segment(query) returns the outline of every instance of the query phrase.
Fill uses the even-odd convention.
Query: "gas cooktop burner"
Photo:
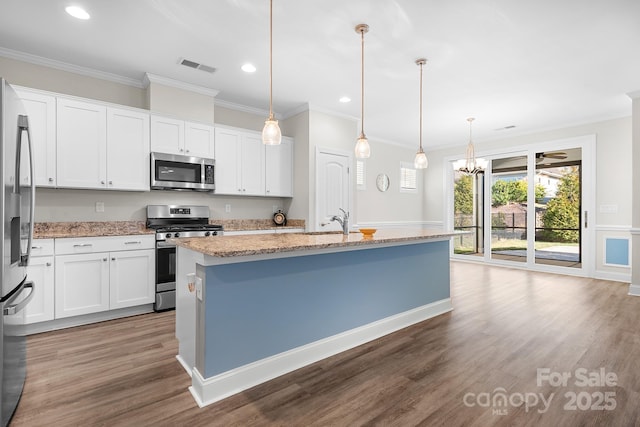
[[[154,229],[158,232],[165,232],[198,231],[218,231],[223,229],[222,225],[204,224],[198,224],[200,225],[192,224],[183,224],[185,225],[177,224],[172,225],[162,226],[155,226],[151,225],[150,228]]]
[[[215,224],[209,224],[209,208],[205,206],[160,205],[149,205],[147,208],[147,227],[156,230],[156,240],[160,241],[165,239],[179,237],[206,237],[210,236],[221,235],[223,231],[223,226]]]

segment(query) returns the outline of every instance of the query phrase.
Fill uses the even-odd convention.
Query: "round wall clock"
[[[389,179],[388,175],[384,174],[378,174],[377,178],[376,179],[376,185],[379,191],[384,192],[388,190],[389,186]]]

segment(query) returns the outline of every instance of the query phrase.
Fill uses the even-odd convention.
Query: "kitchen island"
[[[451,310],[449,270],[449,240],[454,233],[429,230],[379,230],[373,237],[367,238],[358,233],[302,233],[177,239],[177,275],[176,334],[179,341],[178,359],[192,377],[191,393],[201,407],[288,372]]]

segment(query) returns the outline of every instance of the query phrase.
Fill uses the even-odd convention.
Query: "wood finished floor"
[[[416,325],[296,371],[202,409],[198,408],[187,389],[191,381],[175,359],[174,312],[145,315],[31,336],[28,340],[28,376],[24,392],[11,426],[264,426],[350,426],[363,425],[406,426],[640,426],[640,297],[629,297],[626,284],[456,262],[452,266],[452,295],[454,311]],[[572,377],[566,387],[536,386],[536,368],[549,368],[555,372],[574,372],[579,368],[596,370],[602,367],[618,376],[617,387],[576,387]],[[469,407],[463,402],[466,393],[491,393],[502,387],[508,396],[527,393],[542,393],[546,398],[555,393],[548,410],[541,414],[542,404],[528,410],[516,399],[505,407]],[[564,410],[566,392],[615,392],[615,410]],[[507,411],[499,416],[493,409]]]

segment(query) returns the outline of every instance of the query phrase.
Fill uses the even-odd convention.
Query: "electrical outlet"
[[[226,204],[225,207],[225,211],[226,213],[230,213],[231,211],[231,204]]]
[[[98,212],[104,212],[105,207],[104,202],[96,202],[95,207],[95,211]]]
[[[203,299],[203,282],[201,277],[195,276],[195,284],[196,296],[198,300],[202,301]]]

